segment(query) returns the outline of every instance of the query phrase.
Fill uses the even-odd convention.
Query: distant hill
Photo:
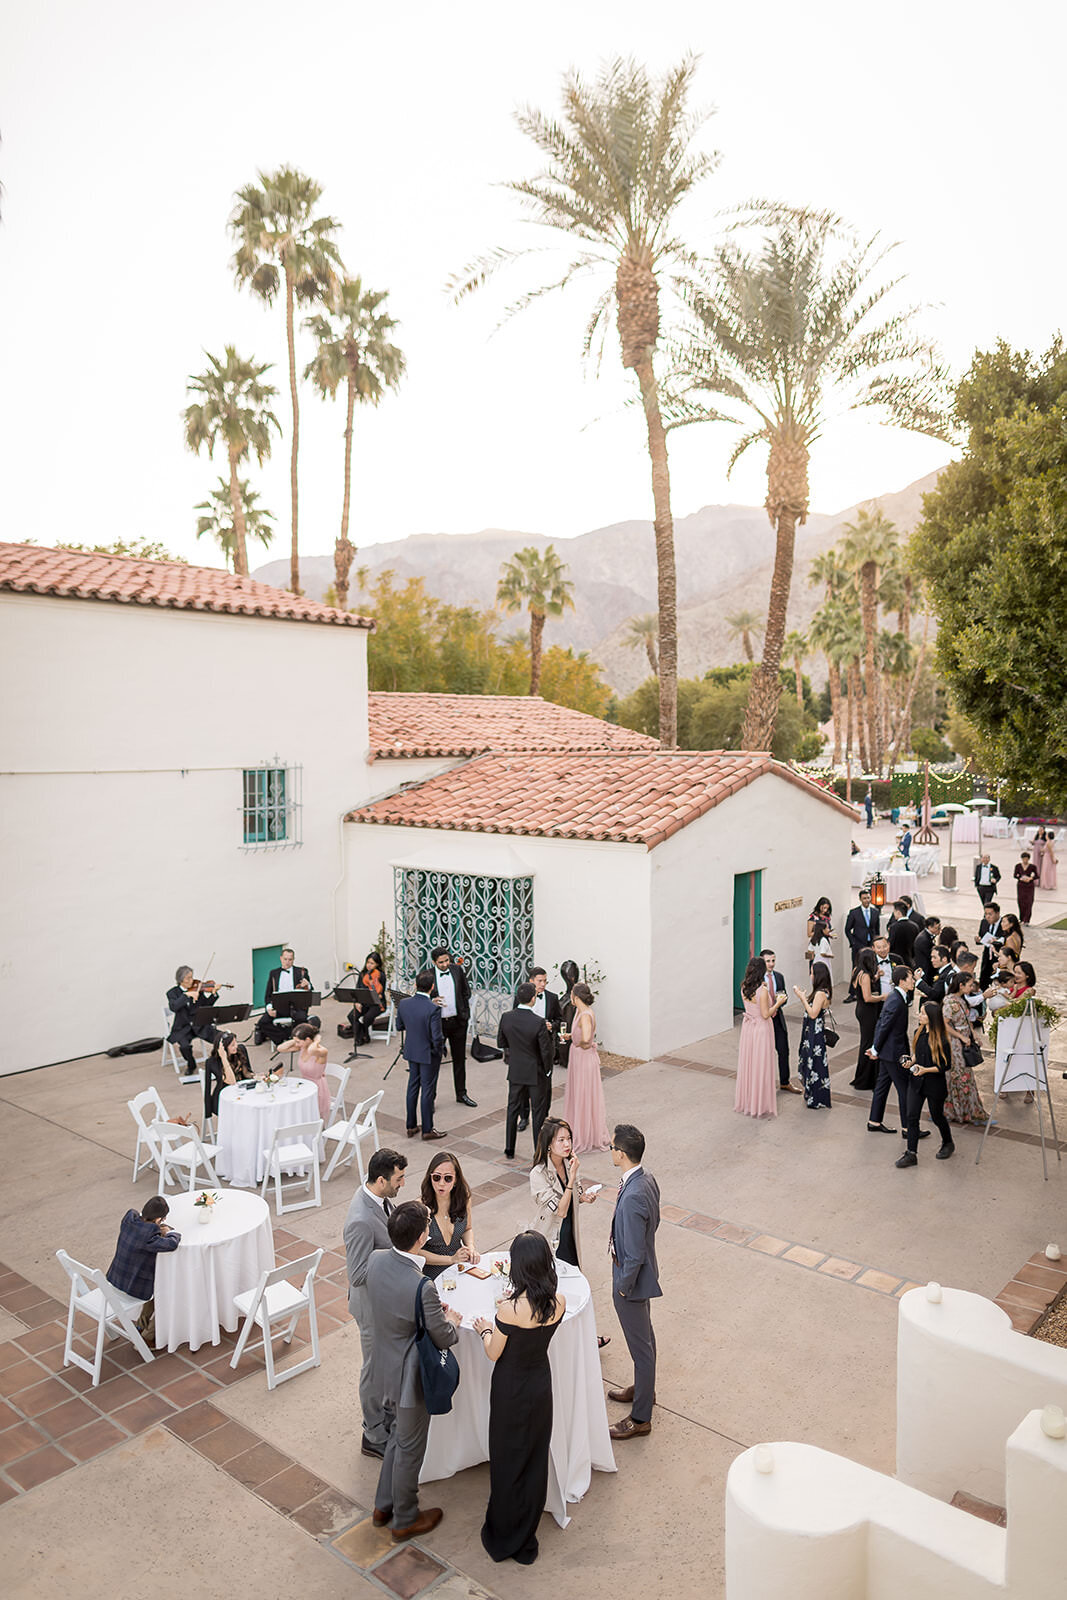
[[[469,534],[423,534],[371,547],[357,554],[356,565],[367,565],[372,579],[391,568],[399,581],[423,576],[428,591],[449,604],[493,606],[500,567],[518,548],[531,545],[541,550],[554,541],[575,586],[576,610],[546,624],[546,642],[587,650],[600,663],[605,678],[619,694],[629,693],[648,673],[644,651],[629,651],[622,643],[630,617],[656,610],[656,575],[653,530],[649,521],[626,521],[563,540],[522,532],[491,529]],[[729,639],[723,616],[740,608],[765,611],[773,563],[774,533],[763,507],[707,506],[675,522],[679,612],[679,672],[685,677],[738,660],[738,645]],[[832,516],[813,512],[798,533],[788,626],[805,628],[822,598],[806,584],[810,561],[835,543],[860,506],[854,506]],[[939,473],[933,473],[897,493],[877,496],[877,502],[902,531],[911,531],[920,516],[922,494],[933,487]],[[301,558],[301,582],[308,596],[321,599],[333,580],[333,556]],[[252,576],[284,588],[289,578],[288,557],[264,564]],[[522,617],[506,618],[504,631],[523,628]],[[812,676],[821,683],[826,670],[813,660]]]

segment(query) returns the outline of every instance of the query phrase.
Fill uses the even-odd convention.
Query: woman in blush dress
[[[1053,833],[1046,831],[1045,840],[1040,869],[1039,887],[1044,890],[1055,891],[1058,885],[1058,877],[1057,872],[1058,858],[1055,852]]]
[[[610,1142],[606,1119],[606,1107],[600,1073],[600,1060],[595,1041],[596,1024],[592,991],[586,984],[579,982],[572,986],[570,997],[574,1010],[573,1021],[569,1032],[563,1032],[562,1039],[570,1044],[568,1073],[564,1103],[564,1117],[573,1130],[573,1147],[576,1152],[607,1151]]]
[[[744,1015],[742,1020],[735,1101],[735,1112],[755,1117],[776,1116],[776,1053],[773,1018],[787,1000],[783,991],[772,1004],[766,984],[767,970],[763,957],[757,956],[749,961],[741,986]]]
[[[318,1110],[324,1126],[328,1123],[331,1104],[330,1090],[325,1078],[325,1069],[328,1058],[327,1048],[321,1043],[321,1026],[316,1022],[300,1023],[293,1031],[292,1038],[277,1047],[279,1052],[295,1050],[299,1052],[295,1063],[301,1076],[315,1084],[318,1100]]]
[[[809,1109],[831,1108],[830,1085],[824,1029],[824,1014],[829,1008],[832,997],[832,982],[829,969],[824,961],[815,961],[812,967],[812,990],[807,996],[798,986],[794,990],[804,1008],[798,1067],[806,1104]]]

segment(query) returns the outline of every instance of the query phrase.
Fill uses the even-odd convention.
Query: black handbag
[[[471,1044],[469,1053],[474,1061],[485,1062],[501,1059],[503,1055],[503,1051],[493,1046],[483,1043],[476,1033]]]
[[[836,1028],[835,1021],[828,1007],[824,1013],[824,1028],[823,1033],[825,1046],[829,1049],[834,1048],[839,1042],[840,1035]]]
[[[452,1349],[440,1349],[435,1345],[426,1328],[422,1297],[425,1279],[418,1286],[415,1305],[416,1345],[420,1365],[424,1402],[429,1415],[447,1414],[452,1408],[452,1398],[460,1382],[460,1367]]]
[[[979,1067],[983,1064],[984,1057],[981,1047],[972,1039],[971,1043],[963,1045],[962,1056],[964,1065],[972,1069]]]

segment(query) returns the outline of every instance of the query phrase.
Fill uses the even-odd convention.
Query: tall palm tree
[[[299,414],[294,322],[294,302],[306,304],[322,300],[333,287],[341,261],[334,235],[339,225],[333,218],[314,216],[322,191],[318,183],[292,168],[283,167],[270,174],[258,171],[258,181],[237,191],[228,226],[237,246],[232,263],[237,283],[271,305],[284,282],[292,420],[291,463],[291,591],[299,594],[298,478]]]
[[[202,513],[197,522],[196,535],[199,539],[206,535],[216,540],[229,567],[233,560],[236,546],[235,522],[231,489],[225,478],[219,478],[217,488],[211,491],[207,500],[196,505],[194,509]],[[237,485],[238,495],[243,514],[246,548],[249,540],[256,539],[265,547],[269,547],[274,535],[273,514],[264,507],[258,505],[258,493],[250,487],[248,480],[240,480]]]
[[[550,543],[542,554],[533,547],[524,548],[502,565],[497,591],[497,602],[510,614],[526,608],[530,616],[530,643],[531,673],[529,695],[539,694],[542,668],[542,640],[546,617],[562,615],[565,609],[573,609],[572,583],[563,576],[567,570]]]
[[[865,642],[865,677],[867,696],[867,737],[872,771],[881,771],[883,752],[880,668],[877,662],[879,586],[879,572],[892,558],[899,543],[899,535],[895,526],[878,510],[873,513],[861,508],[853,523],[846,524],[841,546],[842,556],[852,570],[859,593]]]
[[[630,618],[627,632],[622,642],[629,649],[644,648],[652,675],[658,675],[658,664],[656,647],[659,629],[658,616],[654,613]]]
[[[536,224],[566,235],[575,248],[558,279],[523,296],[511,309],[519,310],[543,293],[568,286],[584,274],[607,271],[587,325],[584,348],[586,355],[598,344],[602,356],[613,301],[623,366],[635,374],[644,411],[651,470],[658,580],[660,740],[665,749],[677,743],[677,614],[676,577],[667,444],[655,363],[661,328],[661,291],[677,290],[694,260],[676,231],[679,203],[718,165],[718,154],[695,151],[693,142],[706,117],[687,108],[697,62],[688,57],[656,81],[634,60],[616,59],[606,64],[593,84],[570,72],[564,79],[562,116],[559,121],[529,107],[517,114],[518,124],[547,159],[538,176],[505,185],[521,198]],[[482,285],[496,268],[528,252],[497,250],[479,261],[450,284],[457,299]]]
[[[803,691],[802,668],[803,660],[809,649],[809,643],[803,632],[794,629],[787,634],[783,642],[783,656],[792,663],[794,669],[797,706],[803,710]]]
[[[305,372],[325,398],[334,396],[342,382],[346,385],[346,413],[343,502],[340,535],[335,544],[335,603],[343,609],[347,606],[349,575],[356,548],[348,540],[354,410],[357,402],[377,406],[387,389],[397,387],[407,365],[403,353],[388,337],[399,324],[383,308],[387,292],[364,290],[360,278],[344,279],[324,311],[305,320],[305,326],[316,340],[317,349]]]
[[[224,442],[229,462],[229,493],[232,514],[234,569],[239,575],[248,575],[245,513],[238,474],[239,464],[252,452],[261,466],[271,453],[271,428],[282,431],[270,405],[278,390],[261,380],[272,364],[257,364],[239,357],[233,345],[225,347],[225,359],[221,361],[207,352],[208,367],[203,373],[189,377],[187,390],[202,397],[188,406],[185,412],[185,437],[188,448],[198,454],[205,445],[210,458],[218,441]]]
[[[840,599],[831,595],[813,618],[809,632],[809,644],[823,653],[827,662],[834,736],[833,761],[835,765],[841,763],[844,747],[851,751],[851,739],[846,713],[848,708],[842,704],[841,672],[851,653],[854,611]]]
[[[752,634],[763,634],[764,622],[762,613],[747,609],[743,609],[725,617],[724,620],[727,625],[731,639],[740,638],[747,662],[754,661],[754,654],[752,644]]]
[[[831,216],[764,204],[751,210],[746,219],[763,227],[762,242],[754,253],[730,241],[714,253],[712,282],[689,296],[695,325],[692,340],[678,352],[668,416],[672,425],[703,421],[726,421],[745,429],[731,456],[730,468],[752,444],[768,447],[766,508],[777,537],[762,659],[753,676],[742,739],[744,749],[770,749],[781,688],[779,672],[793,564],[796,527],[807,519],[809,499],[808,456],[832,413],[872,407],[887,423],[947,439],[947,376],[930,343],[913,331],[914,308],[875,321],[875,313],[900,280],[879,280],[888,250],[876,238],[861,243]]]

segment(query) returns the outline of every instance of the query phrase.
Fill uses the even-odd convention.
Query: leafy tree
[[[714,669],[701,679],[678,680],[678,730],[680,747],[687,750],[738,749],[753,670],[752,664],[744,663],[732,668]],[[618,703],[618,723],[656,737],[658,730],[658,687],[652,677]],[[791,697],[783,702],[771,754],[782,760],[796,759],[804,735],[811,731],[810,718]],[[782,675],[791,683],[792,673],[787,671]]]
[[[196,505],[194,509],[203,513],[197,520],[196,537],[209,536],[216,540],[228,566],[233,562],[236,547],[235,520],[231,488],[225,479],[219,478],[217,488],[211,491],[207,500]],[[265,547],[269,547],[274,535],[273,516],[267,509],[258,505],[258,493],[250,487],[248,480],[240,480],[237,485],[238,498],[242,509],[246,543],[250,539],[257,539]]]
[[[947,430],[942,401],[945,376],[929,343],[914,332],[912,309],[876,321],[874,314],[900,280],[878,281],[888,250],[875,238],[863,243],[831,216],[777,206],[760,206],[750,216],[763,230],[762,243],[754,253],[730,241],[714,252],[712,284],[690,295],[696,327],[691,341],[678,353],[669,414],[672,425],[721,420],[744,428],[730,459],[730,467],[754,444],[768,446],[766,511],[776,531],[776,550],[761,665],[753,677],[743,748],[760,749],[771,745],[780,691],[779,671],[793,567],[796,526],[806,521],[809,503],[808,457],[831,415],[854,409],[872,409],[890,423],[943,438]]]
[[[335,545],[335,595],[342,610],[347,606],[349,574],[356,550],[348,539],[353,425],[356,402],[377,406],[387,389],[397,387],[407,365],[402,351],[390,341],[390,335],[399,324],[383,310],[386,292],[364,290],[360,279],[344,279],[325,311],[306,320],[305,326],[317,341],[317,351],[305,371],[324,397],[334,397],[343,382],[346,392],[346,413],[343,502],[340,534]]]
[[[540,694],[542,670],[542,640],[546,616],[561,616],[566,608],[573,609],[572,583],[563,576],[568,569],[549,544],[542,554],[533,547],[525,547],[502,565],[497,588],[497,602],[506,612],[514,613],[526,608],[530,617],[530,673],[528,694]]]
[[[912,566],[927,582],[938,621],[936,660],[957,706],[992,757],[1000,777],[1031,784],[1058,806],[1067,801],[1067,351],[1059,338],[1041,358],[1000,343],[993,351],[977,353],[956,394],[956,416],[968,434],[963,459],[947,467],[924,502],[924,516],[909,546]]]
[[[851,752],[851,735],[847,704],[842,702],[841,675],[852,654],[856,620],[854,607],[843,597],[831,594],[813,618],[809,631],[810,644],[824,654],[828,668],[828,683],[834,732],[833,761],[835,765],[841,762],[844,748]]]
[[[271,364],[257,364],[239,357],[233,345],[226,347],[223,361],[207,352],[208,369],[188,379],[187,391],[202,396],[185,410],[185,437],[188,448],[198,455],[202,446],[212,458],[216,442],[223,442],[229,462],[229,490],[232,515],[234,570],[241,575],[249,574],[244,511],[238,476],[238,466],[252,452],[261,466],[271,452],[271,429],[281,429],[269,405],[277,389],[261,381]]]
[[[55,548],[77,552],[118,556],[133,559],[188,564],[186,559],[169,551],[162,543],[144,538],[136,538],[129,540],[121,539],[89,545],[83,543],[59,542]],[[32,543],[36,541],[29,540],[23,542]]]
[[[614,59],[591,85],[572,72],[564,78],[562,118],[557,121],[530,107],[517,114],[518,124],[546,158],[546,168],[535,178],[507,183],[539,226],[567,235],[574,252],[556,280],[525,295],[510,309],[520,310],[544,293],[567,287],[589,273],[601,278],[586,331],[584,350],[587,355],[598,341],[602,355],[613,301],[623,366],[635,374],[644,411],[651,468],[658,578],[660,733],[664,748],[676,745],[677,613],[675,560],[667,446],[655,360],[661,332],[661,288],[675,287],[694,262],[676,230],[681,201],[717,167],[718,154],[696,152],[693,142],[706,117],[687,108],[697,61],[690,56],[658,80],[651,80],[645,68],[633,60]],[[479,287],[499,267],[528,252],[495,249],[450,284],[457,299]]]
[[[599,668],[584,651],[576,652],[569,647],[552,646],[543,654],[540,693],[545,700],[600,717],[605,718],[612,700],[611,690],[601,681]],[[501,646],[499,660],[502,670],[495,682],[493,692],[505,694],[525,693],[530,673],[529,645],[521,635],[515,635]]]
[[[321,301],[333,288],[341,261],[334,235],[339,225],[333,218],[314,215],[323,190],[315,181],[288,166],[271,173],[257,172],[258,181],[237,191],[228,226],[237,246],[232,263],[237,283],[271,305],[284,282],[290,388],[293,424],[291,447],[291,519],[292,537],[290,589],[299,594],[298,486],[299,411],[293,306]]]
[[[732,639],[740,639],[747,661],[751,662],[754,658],[751,637],[753,633],[762,634],[765,625],[761,613],[751,610],[740,610],[724,618]]]
[[[918,761],[947,762],[952,760],[953,752],[936,731],[932,728],[921,727],[914,729],[911,739],[911,748]]]
[[[630,619],[627,633],[622,642],[627,649],[644,648],[653,677],[658,674],[657,643],[659,626],[657,614],[651,613]]]
[[[869,756],[872,771],[880,772],[883,754],[882,739],[881,684],[877,659],[879,584],[879,571],[892,561],[899,539],[897,529],[879,510],[873,513],[861,508],[853,523],[847,524],[841,545],[843,558],[853,572],[859,593],[865,645],[865,679],[867,695],[867,728]]]

